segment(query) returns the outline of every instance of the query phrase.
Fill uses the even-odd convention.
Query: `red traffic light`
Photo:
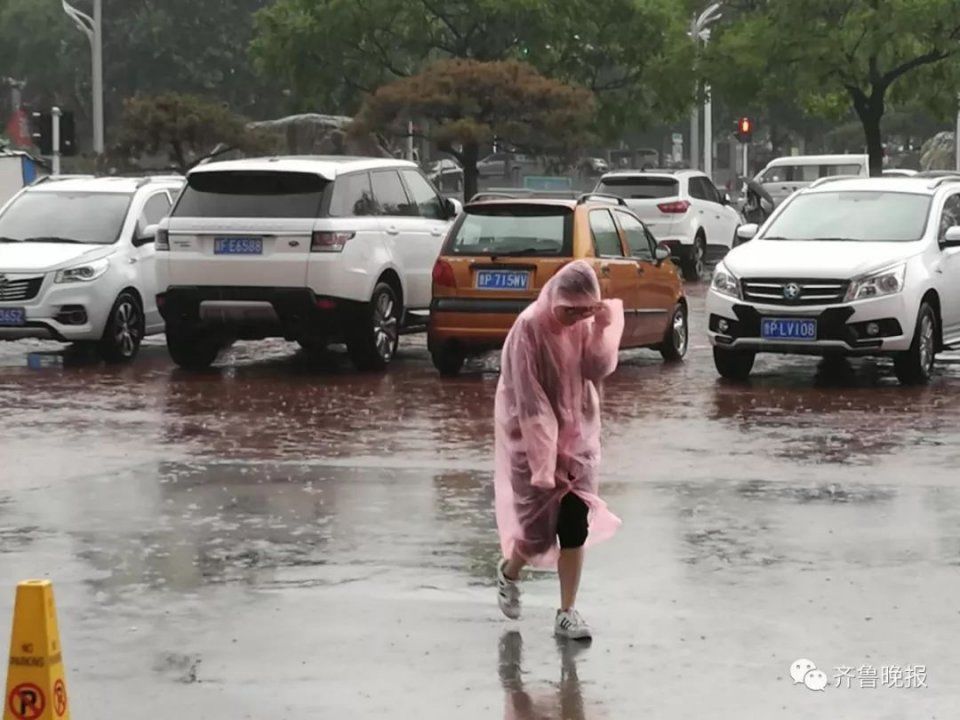
[[[737,131],[738,140],[743,143],[749,142],[751,140],[753,128],[753,123],[751,118],[747,117],[742,117],[738,119],[736,133]]]

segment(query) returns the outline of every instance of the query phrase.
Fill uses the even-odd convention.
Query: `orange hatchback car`
[[[535,299],[543,286],[562,266],[576,259],[586,259],[595,267],[604,297],[623,300],[626,323],[621,348],[649,347],[659,350],[666,360],[680,360],[686,352],[688,343],[687,305],[680,276],[670,259],[670,249],[659,246],[639,218],[618,198],[589,194],[576,199],[497,199],[467,204],[450,230],[433,271],[433,295],[427,340],[434,364],[442,375],[457,375],[468,357],[501,347],[516,317]]]

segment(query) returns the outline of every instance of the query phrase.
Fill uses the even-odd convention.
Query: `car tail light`
[[[447,262],[443,260],[437,260],[434,266],[432,275],[434,284],[438,286],[449,287],[456,287],[456,280],[453,267]]]
[[[159,251],[169,251],[170,248],[169,243],[169,234],[167,230],[161,229],[157,229],[155,237],[155,249]]]
[[[311,252],[342,252],[347,242],[355,236],[355,232],[345,232],[341,231],[335,232],[323,231],[313,232],[311,246]]]
[[[690,202],[683,200],[657,204],[658,209],[663,213],[668,214],[681,214],[686,213],[690,206]]]
[[[337,303],[335,300],[328,298],[318,298],[315,303],[316,307],[321,310],[333,310],[337,308]]]

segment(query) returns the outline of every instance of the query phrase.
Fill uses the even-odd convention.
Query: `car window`
[[[700,179],[708,200],[720,204],[721,202],[721,195],[717,188],[709,178],[702,177]]]
[[[649,244],[644,226],[639,220],[631,215],[618,210],[616,213],[620,226],[623,231],[632,256],[644,260],[653,260],[653,253]]]
[[[145,204],[141,216],[141,224],[142,228],[157,224],[168,215],[172,204],[166,192],[161,192],[150,197]]]
[[[572,224],[573,212],[569,207],[536,205],[520,203],[468,205],[458,221],[444,250],[444,254],[481,256],[569,257],[572,253]]]
[[[820,166],[819,177],[829,177],[841,175],[860,175],[863,169],[862,165],[858,164],[843,164],[839,165],[828,165]]]
[[[369,174],[364,172],[340,176],[335,180],[329,211],[331,217],[361,217],[375,215],[377,210]]]
[[[837,168],[845,166],[792,165],[780,165],[782,166],[771,167],[764,171],[760,178],[760,183],[795,182],[812,182],[822,177],[820,168],[829,167]]]
[[[920,240],[925,232],[931,203],[929,195],[880,191],[821,191],[797,196],[776,215],[765,228],[761,239],[765,241],[789,240],[794,241],[818,240],[880,242],[910,242]]]
[[[0,216],[0,237],[29,242],[52,242],[58,238],[66,242],[97,244],[112,244],[120,237],[133,197],[130,193],[27,191],[12,202]]]
[[[597,255],[603,257],[623,257],[624,255],[617,228],[609,211],[605,210],[595,210],[590,213],[589,220]]]
[[[442,220],[447,216],[443,203],[428,181],[423,178],[416,170],[403,170],[402,175],[419,215],[426,218]]]
[[[691,177],[689,180],[689,194],[692,198],[704,200],[708,200],[709,199],[705,188],[700,177]]]
[[[376,172],[371,174],[373,193],[381,214],[395,216],[410,216],[418,213],[408,197],[397,172],[391,170]]]
[[[654,258],[656,255],[656,250],[659,244],[655,237],[651,233],[648,228],[644,228],[648,243],[651,249],[651,253]]]
[[[246,171],[221,170],[192,173],[188,179],[188,184],[181,194],[172,212],[173,217],[212,218],[316,218],[319,214],[323,195],[329,181],[313,173],[274,171]]]
[[[677,179],[668,177],[647,177],[627,175],[623,176],[610,176],[603,178],[597,187],[597,192],[615,195],[627,199],[648,199],[674,197],[679,195],[679,183]]]
[[[960,194],[956,194],[951,196],[946,200],[941,217],[939,232],[939,241],[944,242],[947,230],[951,227],[960,225]]]

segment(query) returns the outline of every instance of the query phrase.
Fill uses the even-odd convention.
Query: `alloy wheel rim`
[[[382,293],[376,300],[374,314],[374,338],[377,350],[381,358],[385,361],[389,361],[394,353],[398,336],[398,323],[395,313],[395,304],[393,298],[386,293]]]
[[[140,333],[139,313],[135,305],[130,301],[124,301],[117,307],[115,329],[115,340],[118,347],[124,357],[131,357],[136,349]]]
[[[675,315],[673,323],[673,337],[675,349],[681,354],[685,353],[688,340],[688,335],[686,325],[686,319],[682,310],[678,310]]]
[[[933,362],[934,332],[933,323],[929,315],[925,315],[921,321],[920,344],[920,364],[926,374],[932,370]]]

